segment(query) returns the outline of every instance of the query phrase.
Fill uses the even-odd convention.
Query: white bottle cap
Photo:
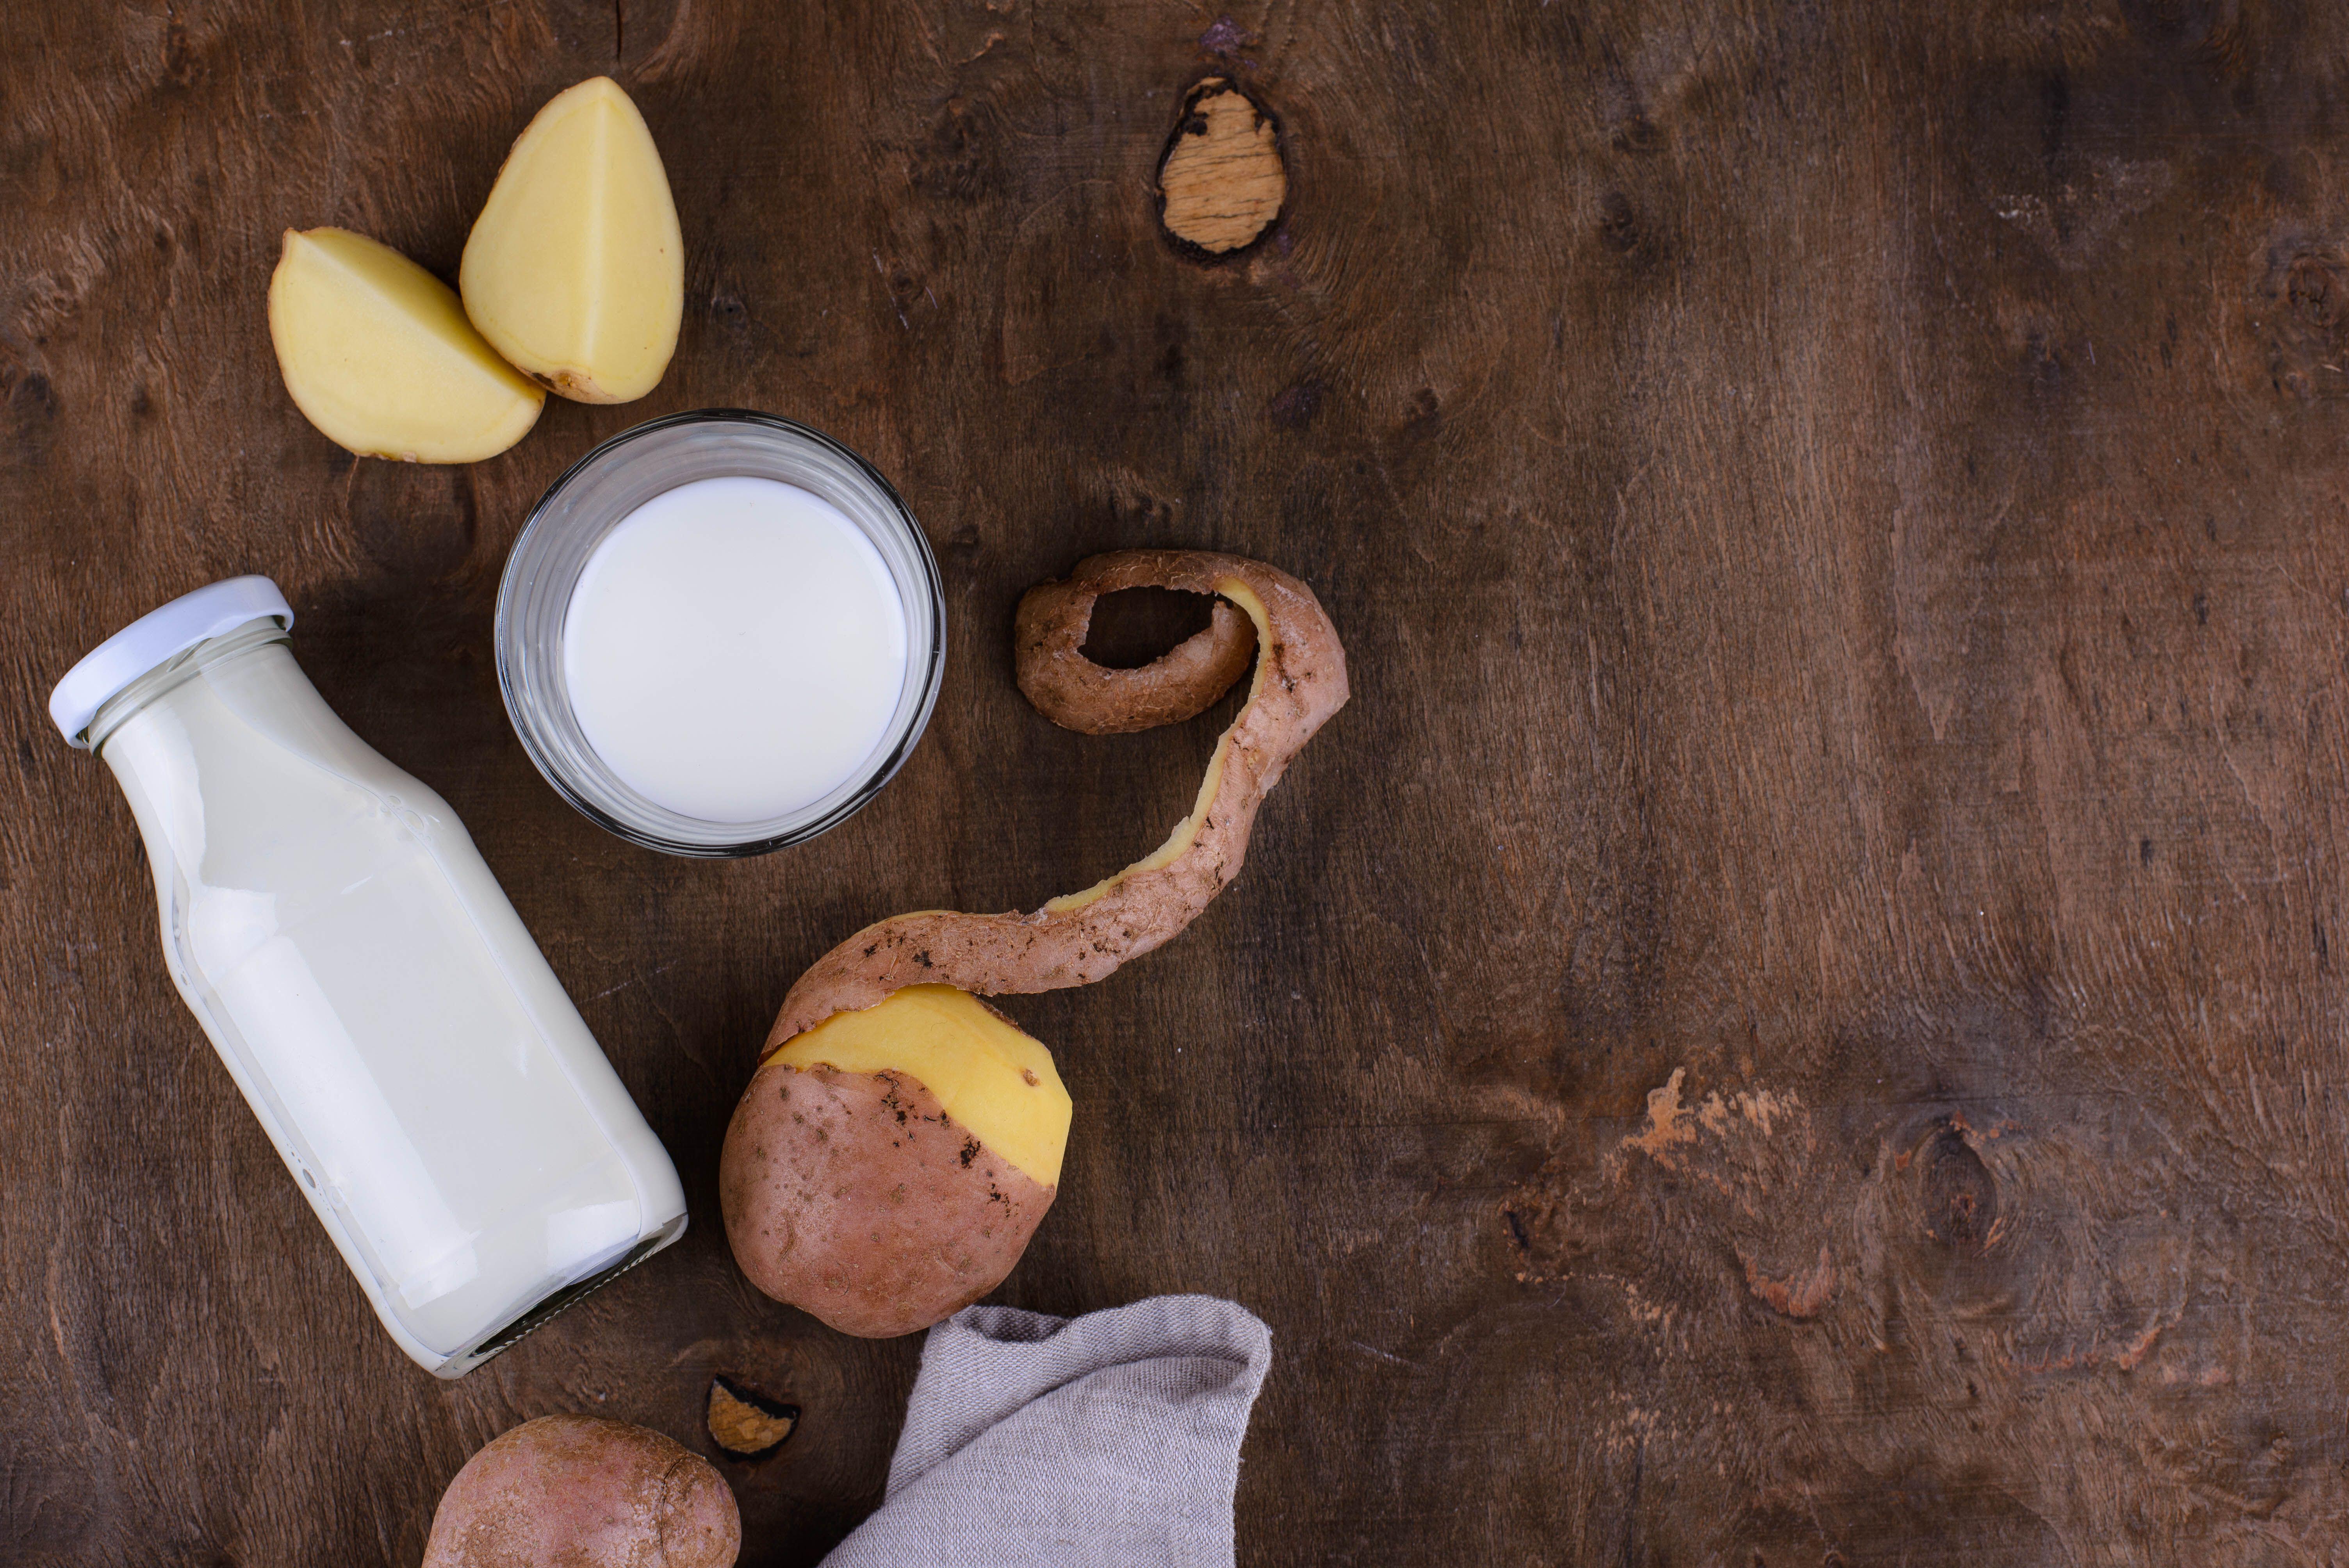
[[[152,611],[105,641],[71,668],[53,690],[48,702],[49,715],[71,745],[85,745],[85,733],[101,707],[134,681],[202,642],[263,617],[273,617],[290,629],[294,615],[279,588],[267,576],[247,575],[220,581],[188,593]]]

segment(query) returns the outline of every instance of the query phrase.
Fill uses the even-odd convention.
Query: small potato
[[[730,1489],[709,1463],[664,1435],[615,1420],[565,1414],[540,1418],[507,1431],[476,1452],[453,1480],[439,1502],[422,1568],[730,1568],[740,1547],[740,1517]]]

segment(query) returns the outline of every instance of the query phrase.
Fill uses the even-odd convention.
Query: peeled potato
[[[477,1451],[451,1481],[438,1505],[422,1561],[424,1568],[727,1568],[740,1554],[740,1529],[738,1506],[725,1481],[707,1460],[662,1434],[617,1421],[567,1413],[540,1418],[508,1430]]]
[[[677,213],[659,153],[639,112],[626,93],[607,77],[596,77],[569,88],[544,105],[514,143],[466,244],[459,277],[464,306],[481,334],[508,360],[563,397],[588,403],[620,403],[641,397],[657,384],[675,350],[682,315],[683,247]]]
[[[806,1311],[841,1332],[874,1338],[916,1332],[987,1295],[1009,1273],[1055,1195],[1073,1108],[1047,1048],[978,999],[949,985],[911,985],[864,1010],[835,1014],[769,1056],[738,1105],[721,1154],[720,1201],[730,1245],[750,1280],[767,1295]]]
[[[269,292],[269,325],[284,379],[297,407],[320,431],[354,453],[420,462],[452,463],[484,459],[511,447],[533,428],[543,404],[543,393],[501,358],[469,322],[456,294],[420,266],[377,241],[330,226],[287,233]]]

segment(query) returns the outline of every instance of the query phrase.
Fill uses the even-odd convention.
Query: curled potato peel
[[[1349,697],[1343,645],[1309,588],[1284,572],[1243,557],[1195,551],[1116,552],[1082,561],[1069,579],[1031,589],[1018,611],[1016,659],[1020,689],[1054,722],[1094,734],[1135,729],[1196,715],[1238,676],[1252,639],[1258,659],[1248,699],[1219,740],[1191,811],[1154,852],[1088,889],[1054,899],[1032,913],[988,914],[938,910],[899,915],[864,929],[819,959],[791,990],[768,1037],[762,1057],[834,1013],[870,1007],[907,985],[944,984],[982,995],[1032,993],[1093,983],[1179,934],[1238,872],[1258,806],[1301,747]],[[1153,585],[1215,595],[1237,610],[1150,665],[1129,671],[1103,669],[1081,652],[1094,602],[1104,593]]]
[[[920,1330],[988,1294],[1008,1275],[1055,1195],[1071,1109],[1047,1048],[975,997],[1049,990],[1095,981],[1180,933],[1237,872],[1260,801],[1300,748],[1349,696],[1343,648],[1310,590],[1289,575],[1240,556],[1137,550],[1088,559],[1065,581],[1031,589],[1018,611],[1016,658],[1020,686],[1039,709],[1064,727],[1097,733],[1147,727],[1202,712],[1257,658],[1249,696],[1218,742],[1192,810],[1157,851],[1090,888],[1051,901],[1031,913],[915,913],[871,925],[819,959],[790,991],[729,1127],[719,1173],[725,1227],[738,1264],[759,1289],[854,1336],[887,1336]],[[1099,595],[1137,586],[1163,586],[1219,596],[1210,627],[1141,670],[1105,670],[1081,650]]]
[[[1090,734],[1130,733],[1187,720],[1206,710],[1246,672],[1257,646],[1253,623],[1226,599],[1215,600],[1209,626],[1143,667],[1124,669],[1099,665],[1082,653],[1095,603],[1101,595],[1131,587],[1158,585],[1152,573],[1157,552],[1133,552],[1118,558],[1097,557],[1081,566],[1076,578],[1037,585],[1022,597],[1017,614],[1015,634],[1017,678],[1023,693],[1040,712],[1062,727]],[[1105,561],[1119,562],[1096,576],[1087,576],[1085,569]]]

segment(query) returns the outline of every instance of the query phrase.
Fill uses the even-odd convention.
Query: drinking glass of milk
[[[128,796],[155,877],[168,971],[388,1332],[405,1354],[442,1377],[458,1377],[584,1295],[680,1236],[688,1218],[676,1171],[450,807],[347,727],[307,681],[289,650],[290,607],[266,577],[214,583],[150,613],[88,654],[54,689],[49,712],[69,742],[98,752]]]
[[[912,752],[936,701],[944,663],[943,604],[936,562],[919,527],[886,480],[843,445],[795,421],[740,410],[704,410],[648,421],[596,448],[554,483],[534,510],[508,561],[496,611],[496,661],[508,711],[530,757],[555,789],[592,820],[643,846],[684,856],[730,857],[761,853],[820,834],[866,804]]]

